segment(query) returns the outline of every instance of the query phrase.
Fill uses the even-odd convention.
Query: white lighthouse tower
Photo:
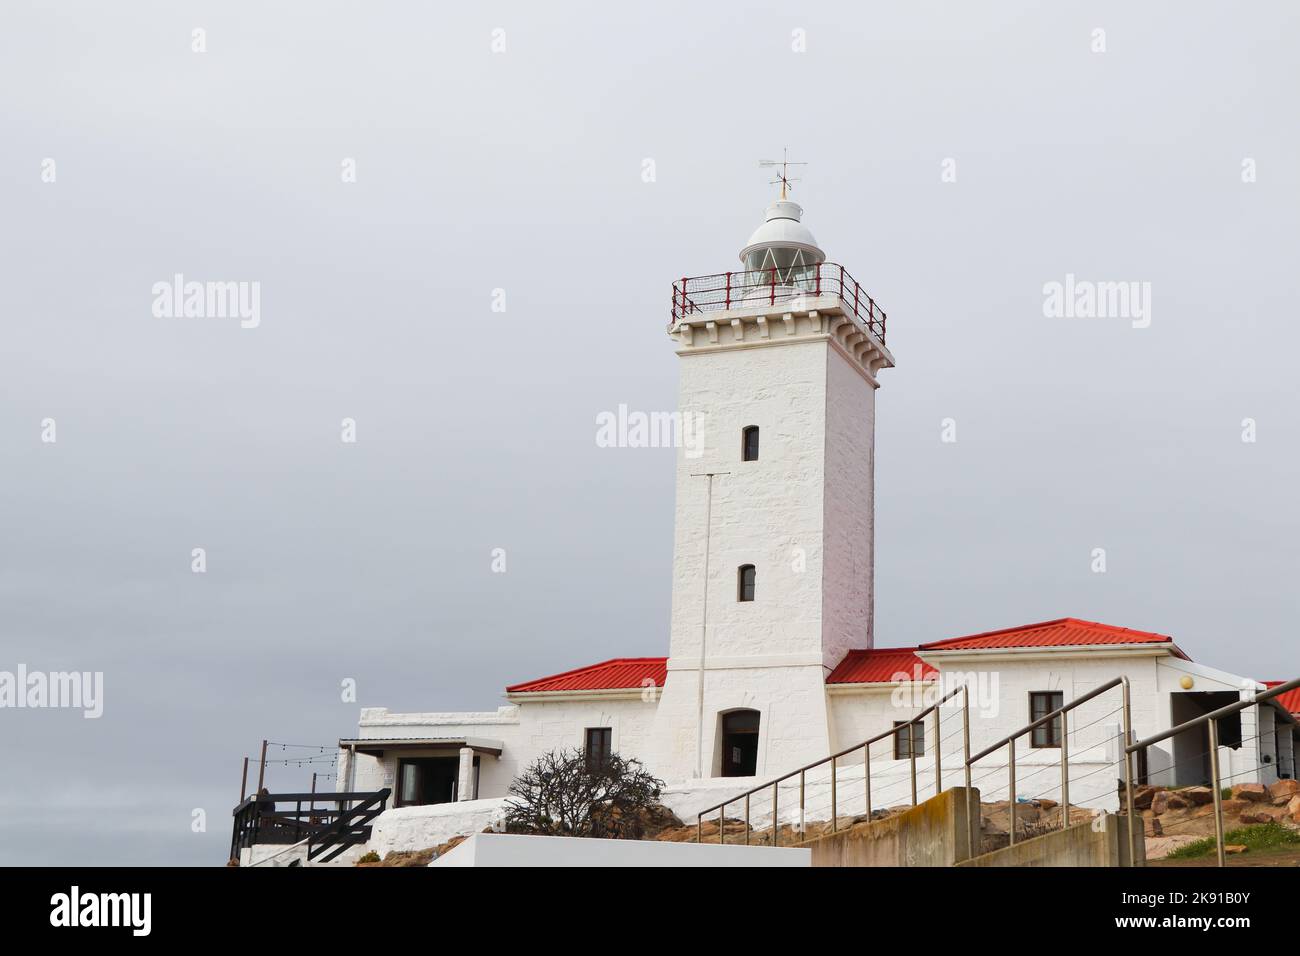
[[[670,334],[680,357],[679,411],[698,421],[703,441],[678,452],[670,651],[667,679],[657,711],[655,771],[668,780],[726,776],[768,776],[829,755],[832,739],[824,678],[850,649],[872,645],[874,526],[874,395],[880,370],[895,363],[885,344],[885,314],[841,266],[830,263],[803,220],[802,207],[787,198],[784,175],[781,193],[740,253],[743,270],[682,280],[675,284]]]

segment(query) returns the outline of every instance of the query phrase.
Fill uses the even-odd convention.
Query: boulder
[[[1149,809],[1157,792],[1162,792],[1164,788],[1148,785],[1141,785],[1134,789],[1134,808],[1140,810]]]
[[[1231,790],[1233,799],[1242,799],[1258,803],[1270,801],[1270,795],[1267,787],[1262,784],[1254,783],[1235,785]]]
[[[1181,796],[1192,804],[1199,806],[1210,804],[1213,800],[1213,792],[1210,787],[1200,786],[1195,786],[1186,788],[1179,792]]]
[[[1290,800],[1285,809],[1291,820],[1295,823],[1300,824],[1300,794]]]
[[[1224,848],[1226,854],[1240,854],[1248,852],[1248,847],[1244,845],[1227,844]]]
[[[1172,791],[1168,793],[1168,799],[1167,804],[1169,809],[1174,810],[1181,809],[1185,809],[1192,805],[1191,801],[1184,797],[1181,792],[1174,792]]]
[[[1158,817],[1154,816],[1145,817],[1145,835],[1148,837],[1158,837],[1163,835],[1163,827]]]
[[[1268,788],[1269,795],[1276,800],[1284,798],[1288,800],[1300,794],[1300,781],[1293,779],[1284,779],[1271,784]]]

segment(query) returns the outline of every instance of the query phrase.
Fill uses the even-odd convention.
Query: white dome
[[[783,249],[803,251],[805,261],[816,264],[825,261],[825,256],[812,233],[801,221],[803,210],[797,203],[787,200],[778,200],[768,207],[765,214],[765,222],[756,229],[740,253],[741,262],[746,262],[751,254],[758,251]]]

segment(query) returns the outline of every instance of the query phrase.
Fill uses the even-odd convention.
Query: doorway
[[[760,714],[757,710],[743,709],[720,714],[721,746],[721,777],[751,777],[757,774],[757,762]]]

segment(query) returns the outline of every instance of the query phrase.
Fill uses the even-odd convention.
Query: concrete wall
[[[479,833],[432,862],[431,866],[644,867],[805,867],[810,865],[811,854],[808,849],[622,840]]]
[[[949,866],[967,858],[970,836],[968,806],[979,806],[979,790],[969,791],[964,788],[954,788],[902,813],[805,843],[812,851],[812,865],[817,866],[888,866],[892,867]]]
[[[1130,859],[1126,818],[1106,813],[1092,821],[1023,841],[957,864],[961,866],[984,867],[1114,867],[1129,866]],[[1145,838],[1139,834],[1135,843],[1139,866],[1145,863]]]

